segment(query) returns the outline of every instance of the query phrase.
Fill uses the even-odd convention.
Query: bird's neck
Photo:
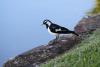
[[[47,25],[50,26],[51,24],[51,22],[47,22]]]
[[[46,29],[47,28],[51,26],[51,23],[47,23],[46,25]]]
[[[47,30],[49,26],[48,25],[47,23],[46,26]]]

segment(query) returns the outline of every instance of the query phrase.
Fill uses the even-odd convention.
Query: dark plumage
[[[70,34],[71,33],[78,36],[78,34],[77,33],[66,28],[58,25],[51,22],[51,21],[47,19],[43,21],[43,24],[47,26],[46,27],[50,33],[56,35],[56,37],[60,35],[58,34]]]

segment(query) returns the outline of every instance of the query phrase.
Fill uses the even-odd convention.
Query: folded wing
[[[54,24],[50,26],[52,32],[61,34],[65,34],[68,33],[69,30],[67,28],[59,26],[60,25]]]

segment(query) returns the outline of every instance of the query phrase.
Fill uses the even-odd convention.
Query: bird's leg
[[[56,44],[58,39],[59,39],[59,34],[57,34],[55,39],[54,40],[52,44]]]
[[[59,34],[57,34],[56,37],[55,41],[56,43],[59,38]]]
[[[59,33],[57,36],[57,40],[59,40]]]
[[[57,39],[57,35],[55,39],[56,41]]]

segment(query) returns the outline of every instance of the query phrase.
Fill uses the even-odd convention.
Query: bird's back
[[[66,34],[69,30],[67,28],[60,26],[56,24],[52,24],[49,28],[50,28],[51,32],[62,34]]]

